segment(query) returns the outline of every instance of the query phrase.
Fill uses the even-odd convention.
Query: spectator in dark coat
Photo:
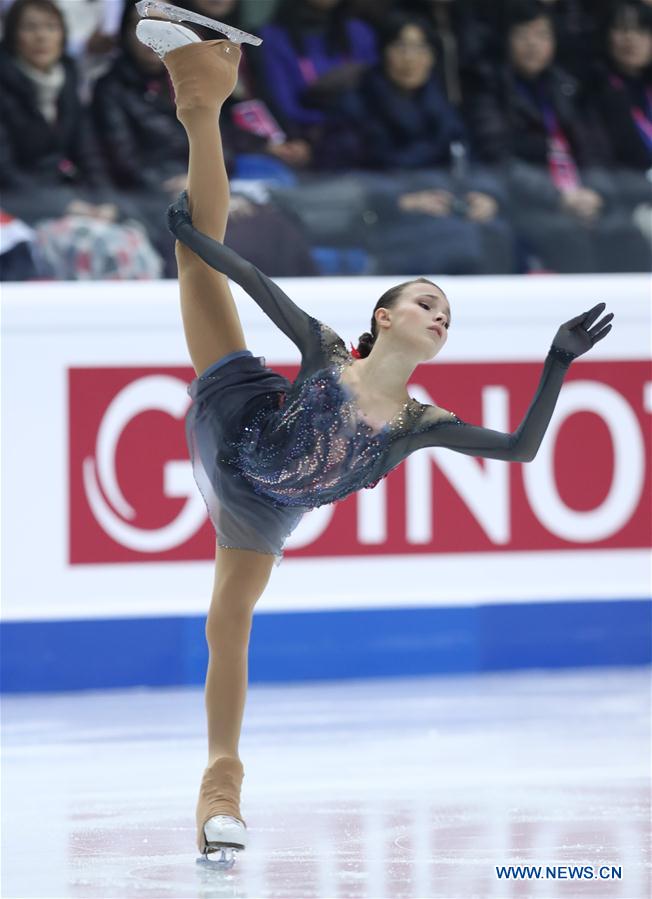
[[[83,109],[77,93],[78,82],[74,63],[64,52],[66,37],[65,23],[60,10],[51,0],[17,0],[7,12],[4,22],[4,35],[0,50],[0,184],[5,209],[30,224],[71,211],[81,212],[110,220],[117,219],[119,212],[106,190],[108,182],[88,117]]]
[[[375,34],[368,24],[348,15],[343,0],[283,0],[274,21],[260,30],[264,41],[260,49],[261,59],[259,88],[271,109],[290,138],[303,138],[312,144],[332,120],[331,110],[341,91],[355,87],[362,71],[377,59]]]
[[[361,168],[393,173],[390,178],[374,179],[370,195],[381,225],[372,235],[381,241],[374,251],[386,274],[403,274],[420,269],[449,273],[512,272],[511,230],[500,215],[505,193],[497,179],[468,165],[465,128],[461,119],[444,95],[435,71],[436,39],[428,22],[413,14],[393,12],[379,30],[382,62],[364,74],[359,88],[342,98],[341,107],[349,128],[359,138],[355,156],[351,161]],[[406,169],[414,173],[406,178]]]
[[[464,123],[446,98],[435,70],[436,57],[435,38],[428,24],[416,15],[392,13],[380,31],[381,62],[367,71],[362,77],[358,89],[345,95],[340,103],[351,129],[357,133],[359,162],[364,168],[420,168],[445,165],[450,161],[450,143],[465,137]]]
[[[613,172],[620,194],[631,213],[633,219],[647,241],[652,243],[652,6],[636,0],[620,0],[610,11],[605,23],[603,42],[604,51],[603,64],[596,73],[594,94],[602,125],[608,141]]]
[[[293,172],[302,170],[311,162],[311,146],[301,138],[289,139],[262,98],[258,85],[265,82],[260,50],[243,43],[236,88],[226,101],[221,115],[221,128],[228,172],[234,177],[258,177],[270,180],[294,181]],[[243,7],[241,0],[178,0],[177,5],[241,29],[248,30],[245,13],[252,14],[254,10]],[[203,39],[213,39],[219,36],[215,31],[201,26],[194,26]],[[273,3],[269,2],[270,17],[273,11]]]
[[[651,262],[649,248],[632,222],[618,195],[616,183],[604,166],[609,154],[583,100],[578,82],[554,64],[555,44],[553,25],[544,7],[532,0],[525,0],[512,6],[512,19],[506,33],[508,63],[496,71],[494,79],[478,84],[466,107],[476,149],[485,161],[502,165],[510,187],[513,218],[529,252],[546,267],[559,272],[624,271],[648,270]]]
[[[463,93],[464,74],[475,67],[491,45],[492,34],[490,26],[473,15],[471,0],[395,0],[396,9],[418,15],[428,21],[434,32],[437,40],[438,71],[448,99],[456,108],[461,105]]]
[[[552,22],[555,32],[558,63],[568,72],[583,82],[590,72],[594,60],[597,25],[600,17],[597,13],[598,0],[541,0],[541,5]],[[504,34],[510,26],[515,0],[465,0],[466,4],[471,6],[475,23],[473,28],[481,42],[480,47],[477,38],[474,42],[474,49],[479,50],[475,57],[482,56],[487,63],[494,65],[504,61]],[[608,5],[614,0],[601,0]]]
[[[117,189],[128,194],[138,210],[139,217],[147,229],[150,239],[165,262],[165,275],[171,277],[175,275],[174,242],[166,226],[165,213],[167,206],[186,185],[188,146],[185,131],[177,119],[172,89],[165,67],[159,57],[136,38],[135,29],[139,17],[132,0],[127,0],[118,36],[119,53],[108,72],[96,82],[92,103],[92,112],[98,138],[103,150],[105,161]]]
[[[605,27],[603,64],[597,73],[595,92],[603,126],[609,138],[612,164],[644,172],[652,168],[652,7],[635,0],[624,0],[612,8]]]
[[[174,239],[167,228],[165,212],[167,207],[187,185],[188,144],[185,130],[177,119],[172,89],[165,67],[157,54],[138,40],[135,31],[139,16],[134,5],[136,0],[127,0],[121,24],[119,41],[120,53],[109,72],[96,83],[93,101],[94,120],[116,185],[135,203],[152,242],[165,261],[165,276],[176,277]],[[273,276],[315,274],[315,269],[307,245],[293,223],[271,204],[256,204],[243,197],[234,197],[225,242]],[[223,140],[227,164],[230,169],[237,143],[237,129],[228,125],[228,117],[224,115]],[[181,0],[184,6],[202,12],[193,2]],[[207,36],[213,38],[216,32],[209,32]]]

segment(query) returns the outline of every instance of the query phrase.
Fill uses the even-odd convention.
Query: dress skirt
[[[284,542],[310,507],[284,506],[255,492],[250,483],[243,478],[237,467],[237,453],[247,422],[264,409],[268,409],[271,415],[279,409],[283,396],[293,387],[288,380],[267,367],[263,357],[256,357],[248,350],[239,350],[223,357],[194,379],[187,388],[192,401],[185,418],[186,437],[194,478],[206,504],[209,517],[215,530],[219,546],[257,551],[275,555],[275,565],[281,564]]]

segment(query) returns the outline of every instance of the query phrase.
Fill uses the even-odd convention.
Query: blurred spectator
[[[134,5],[135,0],[126,0],[118,40],[119,52],[109,71],[96,82],[92,104],[92,111],[98,137],[104,153],[105,163],[117,188],[129,192],[152,241],[164,260],[166,276],[173,277],[176,273],[174,243],[167,228],[165,214],[167,206],[186,185],[188,146],[185,130],[177,119],[172,88],[164,64],[156,54],[137,39],[135,30],[139,17]]]
[[[78,97],[75,64],[63,51],[66,38],[65,24],[59,8],[50,0],[16,0],[6,14],[4,37],[0,49],[0,185],[3,189],[3,202],[6,209],[31,224],[49,215],[63,215],[72,204],[84,203],[87,213],[105,219],[118,217],[118,209],[111,205],[107,178],[89,119]]]
[[[44,203],[61,212],[65,207],[65,199],[75,187],[101,187],[107,182],[88,120],[77,94],[77,77],[74,62],[64,53],[66,30],[61,12],[51,0],[16,0],[6,14],[3,42],[0,46],[0,185],[7,190],[20,190],[24,194],[35,186],[62,187],[61,202],[55,194],[40,192],[31,199],[40,212]],[[23,200],[29,202],[30,198],[24,195]]]
[[[257,85],[260,80],[260,51],[243,43],[236,88],[223,106],[221,124],[225,149],[233,155],[227,161],[232,177],[259,178],[270,181],[293,182],[292,172],[306,167],[311,161],[311,146],[302,139],[289,140],[267,105],[258,94]],[[243,16],[246,5],[239,0],[179,0],[178,5],[235,27],[244,28]],[[199,28],[199,33],[208,38],[219,37],[215,31]]]
[[[177,119],[172,88],[164,65],[157,54],[138,40],[135,31],[139,19],[134,0],[127,0],[120,29],[120,52],[109,72],[97,82],[93,102],[94,118],[115,184],[135,202],[152,241],[164,259],[166,277],[176,277],[174,240],[167,228],[165,212],[168,205],[187,184],[188,145],[185,130]],[[235,197],[225,242],[273,276],[314,274],[314,267],[305,242],[282,213],[267,201],[257,203],[243,197]],[[231,168],[234,157],[234,129],[228,127],[228,115],[224,115],[223,141],[227,166]],[[219,13],[222,22],[232,13],[236,5],[232,0],[221,0]],[[186,0],[182,6],[207,14],[208,1]],[[219,14],[215,0],[213,14]]]
[[[491,36],[489,27],[474,17],[469,0],[395,0],[396,9],[417,14],[428,21],[436,36],[437,41],[438,69],[448,100],[457,107],[461,104],[463,92],[463,73],[476,66],[485,51]]]
[[[611,162],[616,168],[613,174],[620,194],[631,213],[632,219],[648,243],[652,246],[652,6],[636,0],[621,0],[611,10],[605,24],[603,41],[604,49],[604,64],[595,77],[595,97],[610,148]]]
[[[344,0],[282,0],[275,20],[260,31],[264,41],[260,49],[262,78],[259,85],[273,112],[290,138],[303,138],[311,142],[318,139],[332,120],[332,107],[341,92],[355,86],[362,70],[377,59],[375,35],[369,25],[348,15]]]
[[[92,227],[95,239],[101,242],[106,263],[95,270],[111,271],[116,278],[128,269],[132,251],[138,243],[143,262],[139,270],[159,275],[160,261],[139,228],[124,220],[131,209],[115,202],[92,131],[90,122],[77,93],[77,77],[74,62],[64,53],[66,30],[61,11],[51,0],[15,0],[6,13],[3,42],[0,46],[0,181],[4,209],[36,229],[38,243],[42,234],[56,230],[57,248],[61,263],[58,269],[70,278],[84,276],[88,269],[86,260],[77,254],[75,242],[78,236]]]
[[[381,61],[363,74],[358,88],[345,94],[339,102],[357,139],[356,158],[349,160],[366,168],[405,168],[410,169],[445,165],[450,161],[450,142],[464,138],[464,126],[456,111],[446,99],[435,71],[436,53],[435,37],[427,22],[413,15],[396,12],[390,15],[379,31]]]
[[[652,6],[633,0],[625,0],[614,6],[606,23],[604,64],[596,80],[595,97],[610,144],[611,160],[614,164],[644,172],[652,169]]]
[[[506,198],[496,178],[469,168],[464,143],[466,136],[462,121],[441,90],[435,70],[435,38],[428,22],[412,14],[393,12],[379,29],[381,62],[363,75],[359,88],[342,98],[341,105],[359,139],[354,162],[364,168],[393,171],[383,184],[377,178],[368,203],[377,217],[378,227],[369,231],[370,248],[385,274],[402,274],[417,270],[434,270],[446,273],[507,272],[512,270],[512,235],[507,223],[498,216]],[[405,177],[401,170],[439,169]]]
[[[547,267],[559,272],[644,271],[650,267],[650,250],[619,201],[616,185],[605,168],[598,165],[606,159],[606,151],[583,106],[578,83],[554,64],[555,44],[553,24],[544,7],[531,0],[512,5],[512,17],[506,32],[507,63],[498,70],[492,82],[479,85],[467,108],[478,151],[486,162],[503,164],[510,185],[514,221],[528,248]]]
[[[614,0],[547,0],[540,0],[540,4],[554,26],[558,62],[568,72],[583,81],[590,71],[595,47],[597,8],[601,2],[610,5]],[[477,27],[482,29],[481,38],[484,45],[481,55],[485,56],[485,62],[492,65],[504,62],[504,35],[510,24],[514,7],[518,7],[519,0],[493,0],[489,3],[484,0],[469,0]]]
[[[187,168],[188,144],[184,128],[177,120],[173,91],[165,66],[157,54],[138,40],[135,31],[139,19],[134,0],[127,0],[119,30],[119,52],[110,69],[95,85],[92,108],[94,119],[108,166],[115,184],[122,188],[164,191],[166,203],[185,187]]]

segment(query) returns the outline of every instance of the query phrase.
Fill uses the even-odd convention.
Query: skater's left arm
[[[427,446],[442,446],[464,454],[509,461],[528,462],[534,459],[550,421],[567,371],[573,359],[584,353],[609,332],[613,313],[604,316],[596,326],[590,327],[605,308],[605,303],[600,303],[588,311],[568,321],[560,327],[547,355],[536,393],[521,423],[512,434],[468,424],[452,413],[433,406],[425,411],[426,428],[420,428],[410,437],[409,452]]]
[[[282,289],[254,265],[237,254],[234,250],[198,231],[192,224],[187,207],[187,201],[183,194],[180,200],[168,209],[168,225],[177,238],[186,245],[209,265],[241,286],[273,322],[299,349],[304,357],[320,350],[318,320],[308,314],[289,298]]]

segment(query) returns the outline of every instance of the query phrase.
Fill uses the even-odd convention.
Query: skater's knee
[[[215,643],[224,643],[234,647],[247,647],[253,618],[253,613],[257,598],[248,597],[239,592],[221,588],[214,592],[206,622],[206,636],[210,646]]]

